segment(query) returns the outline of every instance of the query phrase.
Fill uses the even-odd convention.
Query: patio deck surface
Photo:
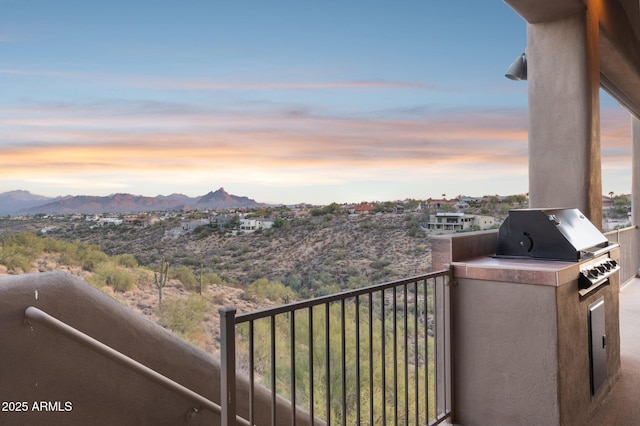
[[[640,279],[635,278],[621,288],[620,295],[620,341],[621,363],[621,376],[611,392],[589,424],[593,426],[631,426],[640,425]]]

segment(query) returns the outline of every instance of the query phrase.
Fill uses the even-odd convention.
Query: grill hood
[[[591,257],[600,249],[608,246],[608,239],[576,208],[564,208],[562,209],[527,209],[511,210],[507,218],[499,229],[496,257],[511,258],[525,258],[570,261],[578,261],[584,258]]]

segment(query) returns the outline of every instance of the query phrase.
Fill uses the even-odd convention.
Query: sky
[[[180,193],[195,197],[222,187],[230,194],[248,196],[261,202],[318,204],[454,197],[458,195],[519,194],[528,192],[527,123],[527,82],[506,80],[505,70],[526,48],[526,23],[501,0],[351,0],[347,1],[275,0],[140,0],[134,1],[0,0],[0,193],[19,189],[46,196],[127,193],[150,196]],[[603,170],[603,193],[629,193],[631,169],[630,119],[628,113],[603,94],[601,114]]]

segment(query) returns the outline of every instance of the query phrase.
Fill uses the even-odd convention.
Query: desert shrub
[[[366,277],[361,275],[356,275],[358,276],[349,276],[348,280],[347,281],[347,287],[350,289],[354,289],[363,288],[367,287],[371,285],[371,283]]]
[[[101,287],[105,285],[112,287],[117,292],[123,292],[132,290],[134,288],[136,281],[136,273],[133,271],[119,266],[114,262],[105,262],[96,266],[95,272],[90,282],[92,284],[98,287]]]
[[[181,298],[167,299],[164,303],[158,310],[160,324],[166,328],[186,338],[199,327],[202,327],[208,307],[207,302],[202,298],[196,295],[192,295],[185,299]]]
[[[382,259],[378,259],[371,262],[370,265],[373,269],[382,269],[389,265],[390,263],[389,261]]]
[[[289,221],[285,220],[287,219],[280,218],[276,218],[272,226],[274,228],[276,228],[289,229],[290,227]]]
[[[106,287],[106,280],[104,276],[98,274],[94,274],[86,276],[84,279],[90,284],[95,287],[101,289]]]
[[[21,232],[5,239],[2,243],[0,250],[0,263],[6,266],[8,270],[27,272],[31,271],[31,263],[40,255],[44,252],[44,240],[29,232]]]
[[[97,245],[78,242],[73,243],[61,244],[56,243],[55,247],[60,250],[60,263],[70,266],[78,266],[89,272],[94,272],[98,265],[108,261],[109,257],[99,249]]]
[[[250,284],[243,295],[247,300],[260,301],[267,299],[277,303],[286,303],[294,299],[295,293],[280,282],[276,281],[270,281],[264,278],[256,280]]]
[[[100,251],[96,246],[90,245],[81,245],[78,250],[79,260],[80,264],[84,270],[91,272],[95,271],[98,266],[108,261],[109,259],[108,255]]]
[[[21,232],[5,240],[4,245],[5,247],[9,246],[20,247],[24,252],[34,256],[40,254],[44,251],[44,240],[40,238],[34,234],[27,232]]]
[[[346,250],[342,249],[337,249],[339,250],[334,251],[333,256],[333,260],[337,261],[339,260],[343,260],[345,259],[347,254]]]
[[[72,243],[52,238],[48,238],[44,240],[44,251],[50,253],[61,253],[68,252],[73,249],[74,251],[76,246]]]
[[[196,278],[192,270],[187,266],[182,265],[176,267],[172,270],[170,274],[171,278],[179,280],[185,288],[190,289],[195,289],[199,287],[199,282]]]
[[[17,272],[20,270],[23,272],[29,272],[31,268],[32,256],[31,256],[15,247],[4,247],[0,252],[0,263],[6,266],[7,270]]]
[[[217,273],[209,272],[205,272],[203,275],[203,283],[209,285],[213,284],[218,285],[224,285],[224,281]]]
[[[116,261],[118,265],[129,268],[134,268],[138,267],[138,262],[134,255],[128,254],[123,254],[121,255],[115,256],[115,261]]]

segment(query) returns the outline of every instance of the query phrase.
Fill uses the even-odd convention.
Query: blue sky
[[[526,48],[526,24],[502,1],[297,1],[109,1],[0,0],[0,192],[21,189],[44,195],[104,195],[121,192],[152,196],[180,192],[194,197],[223,186],[231,194],[246,195],[263,202],[350,202],[465,195],[527,193],[527,82],[512,82],[503,76],[508,65]],[[602,97],[603,192],[630,192],[629,116],[609,99]]]

